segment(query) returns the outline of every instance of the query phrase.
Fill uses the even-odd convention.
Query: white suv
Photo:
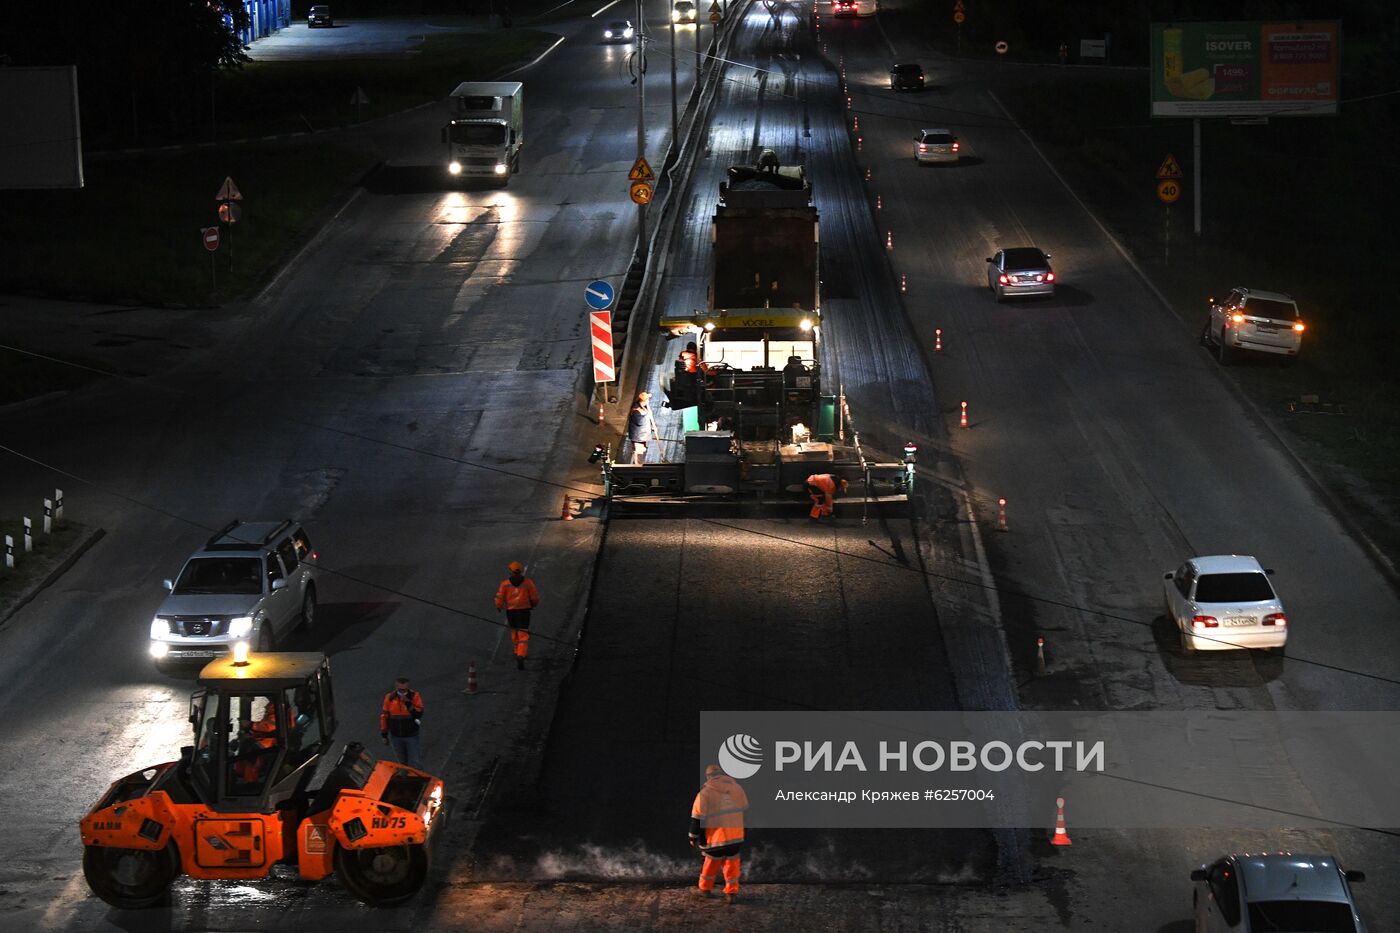
[[[1221,363],[1228,365],[1239,351],[1252,351],[1283,356],[1285,364],[1292,364],[1298,355],[1305,326],[1294,300],[1287,294],[1244,288],[1233,288],[1222,304],[1209,299],[1211,310],[1201,336],[1203,344],[1214,347]]]
[[[205,663],[230,651],[235,643],[244,642],[257,652],[271,651],[276,643],[298,625],[309,630],[316,620],[316,553],[302,527],[290,519],[282,522],[245,523],[235,520],[218,532],[187,560],[177,579],[163,581],[168,593],[150,624],[150,654],[163,671],[179,662]]]

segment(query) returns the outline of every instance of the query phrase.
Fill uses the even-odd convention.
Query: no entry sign
[[[589,311],[594,377],[595,384],[609,383],[615,381],[614,351],[612,339],[611,311]]]
[[[208,251],[212,252],[218,249],[220,241],[220,232],[218,227],[202,228],[202,239],[204,246]]]

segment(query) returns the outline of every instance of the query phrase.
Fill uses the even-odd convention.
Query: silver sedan
[[[1035,247],[1019,247],[1000,250],[992,257],[988,257],[988,286],[999,302],[1008,297],[1042,295],[1054,295],[1056,276],[1050,263],[1050,255]]]

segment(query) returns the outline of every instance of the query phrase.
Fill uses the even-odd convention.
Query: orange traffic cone
[[[561,519],[565,521],[571,521],[575,519],[571,508],[569,496],[565,494],[562,507],[561,515]]]
[[[1056,803],[1057,811],[1055,829],[1050,841],[1052,845],[1061,846],[1070,846],[1072,843],[1066,831],[1064,812],[1065,801],[1063,797],[1056,797]]]
[[[968,404],[966,401],[961,401],[961,410],[959,426],[966,429],[968,426],[967,410]]]
[[[478,688],[477,681],[477,672],[474,660],[469,662],[469,666],[467,674],[467,684],[464,692],[468,694],[475,694]]]

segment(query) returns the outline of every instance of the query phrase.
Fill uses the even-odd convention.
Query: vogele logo
[[[758,740],[747,734],[740,733],[729,736],[721,745],[718,752],[718,762],[725,773],[734,779],[743,780],[751,777],[759,771],[762,765],[763,747]]]

